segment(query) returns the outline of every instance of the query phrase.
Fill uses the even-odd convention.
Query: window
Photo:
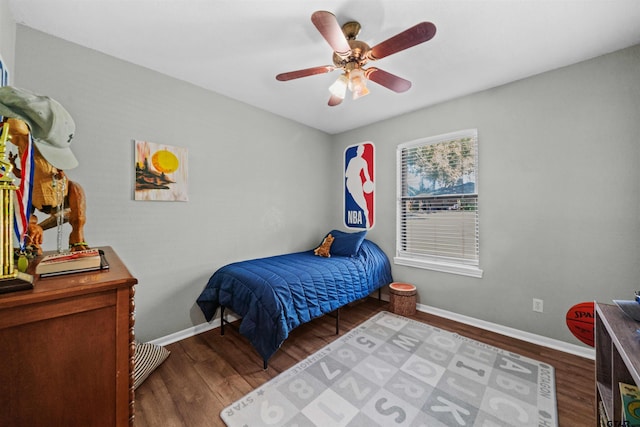
[[[397,244],[395,264],[405,265],[477,277],[482,277],[482,271],[479,267],[478,170],[477,130],[473,129],[412,141],[398,146],[397,157],[398,184],[397,191]]]

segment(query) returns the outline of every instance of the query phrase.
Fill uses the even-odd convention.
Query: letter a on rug
[[[289,426],[409,426],[413,427],[460,426],[557,426],[555,372],[552,366],[390,313],[381,312],[337,340],[229,406],[220,413],[228,427]]]

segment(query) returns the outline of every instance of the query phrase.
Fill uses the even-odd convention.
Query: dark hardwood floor
[[[262,370],[262,361],[248,341],[233,328],[225,328],[225,336],[220,336],[220,329],[215,329],[166,346],[171,352],[169,358],[136,390],[135,427],[210,426],[225,426],[218,415],[222,409],[233,402],[335,339],[335,318],[324,316],[294,330],[278,352],[270,359],[268,370]],[[560,426],[586,426],[595,425],[595,408],[594,361],[530,343],[522,341],[418,311],[412,318],[446,330],[450,330],[460,334],[552,365],[555,369],[559,422]],[[388,309],[388,303],[370,298],[341,309],[341,333],[353,328],[377,312]]]

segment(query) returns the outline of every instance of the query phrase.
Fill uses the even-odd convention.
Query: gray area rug
[[[220,416],[229,427],[287,426],[409,426],[413,427],[462,426],[557,426],[555,374],[552,366],[390,313],[382,312],[224,409]]]

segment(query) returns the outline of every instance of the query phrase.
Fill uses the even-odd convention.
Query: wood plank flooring
[[[325,315],[294,330],[278,352],[270,359],[267,371],[262,369],[262,361],[249,342],[232,328],[226,328],[224,337],[217,328],[190,338],[168,345],[171,355],[136,391],[135,427],[178,427],[225,426],[218,415],[222,409],[335,339],[335,318]],[[445,329],[555,366],[559,423],[561,427],[595,425],[595,410],[594,361],[505,336],[421,312],[411,318]],[[371,298],[341,309],[341,334],[353,328],[379,311],[388,310],[388,303]]]

